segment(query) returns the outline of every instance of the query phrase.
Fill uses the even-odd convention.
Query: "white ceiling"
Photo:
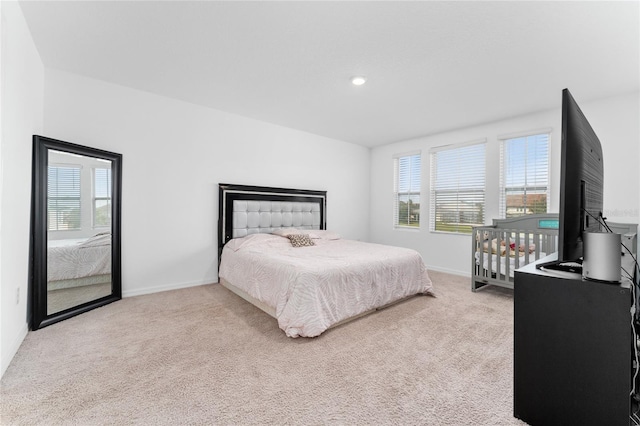
[[[365,2],[328,2],[106,1],[52,2],[24,1],[20,3],[45,67],[63,70],[272,123],[366,146],[375,146],[561,106],[561,89],[568,87],[579,102],[640,90],[640,2],[503,2]],[[350,84],[351,75],[366,74],[368,82],[359,88]]]

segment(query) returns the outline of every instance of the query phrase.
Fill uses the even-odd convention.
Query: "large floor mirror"
[[[36,135],[33,138],[33,160],[31,232],[31,266],[32,270],[30,288],[31,303],[30,328],[35,330],[112,302],[121,299],[121,260],[120,256],[122,155]]]

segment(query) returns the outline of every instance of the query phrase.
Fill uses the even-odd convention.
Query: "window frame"
[[[458,235],[470,235],[474,226],[483,226],[485,218],[487,191],[487,167],[486,163],[487,149],[487,139],[483,138],[466,142],[434,147],[429,150],[430,162],[430,184],[429,231],[433,233],[440,233]],[[459,167],[455,176],[456,185],[449,181],[438,181],[438,157],[440,153],[458,151],[477,146],[482,146],[482,159],[475,159],[474,164],[481,164],[481,168],[475,173],[472,168],[465,169],[465,173],[459,174],[464,167]],[[452,230],[438,229],[438,216],[441,211],[439,207],[439,194],[445,191],[455,195],[455,209],[451,212],[459,218],[455,225],[451,224]],[[460,208],[460,203],[465,201],[460,199],[459,194],[465,192],[469,194],[480,193],[477,197],[471,196],[468,200],[473,201],[476,197],[480,206],[477,211]],[[461,187],[459,183],[461,179],[466,180],[474,176],[481,176],[475,185],[466,185]],[[466,226],[460,217],[465,215],[470,216],[478,216],[479,220]],[[474,160],[470,154],[464,154],[462,160],[469,161]],[[441,185],[455,187],[455,190],[438,188]],[[441,221],[444,225],[447,222]],[[447,213],[446,208],[443,213]]]
[[[499,189],[499,217],[503,219],[509,217],[516,217],[539,213],[548,213],[550,208],[551,199],[550,170],[551,139],[552,129],[546,128],[536,130],[507,134],[497,136],[500,143],[500,166]],[[507,143],[518,139],[542,136],[546,136],[546,189],[544,185],[528,185],[527,182],[528,173],[525,172],[525,183],[521,186],[507,185],[508,176],[506,152],[507,148]],[[543,189],[546,196],[546,203],[545,212],[541,212],[531,211],[531,213],[524,212],[516,215],[507,215],[508,204],[507,195],[507,190],[516,191],[521,189],[525,198],[528,190],[534,193],[540,193]],[[526,152],[523,160],[527,161]],[[525,140],[525,144],[528,144],[528,140]],[[527,164],[525,164],[525,171],[527,168]],[[524,207],[527,208],[526,201]]]
[[[422,208],[421,203],[422,181],[422,152],[418,150],[393,155],[394,173],[393,196],[393,228],[404,230],[420,230],[422,225]],[[410,203],[412,199],[417,197],[418,201],[418,217],[416,225],[410,225],[410,210],[407,210],[408,215],[406,224],[400,223],[400,196],[407,196]],[[400,175],[401,171],[400,166],[400,162],[405,158],[409,158],[409,173],[408,191],[400,191],[400,183],[401,179]],[[411,169],[413,162],[413,158],[417,158],[419,162],[418,167],[418,174],[416,177]],[[416,186],[414,185],[417,181],[417,191],[415,190]]]
[[[92,167],[92,204],[91,208],[92,214],[92,225],[94,229],[109,228],[111,227],[112,220],[111,215],[112,208],[111,207],[112,202],[113,180],[111,175],[112,171],[111,167]],[[97,212],[96,203],[99,201],[107,201],[109,216],[109,224],[96,224]],[[98,170],[107,170],[107,179],[106,177],[108,192],[108,196],[97,196],[97,174]]]

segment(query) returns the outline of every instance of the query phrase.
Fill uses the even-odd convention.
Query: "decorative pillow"
[[[293,247],[299,247],[314,246],[315,244],[312,240],[308,234],[291,234],[293,235],[288,235],[288,237]]]
[[[273,235],[276,235],[284,237],[288,237],[289,235],[300,234],[301,234],[301,231],[295,228],[280,228],[272,232]]]

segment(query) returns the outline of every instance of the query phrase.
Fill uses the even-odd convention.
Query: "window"
[[[501,146],[501,175],[500,208],[501,215],[508,218],[530,214],[546,213],[548,208],[549,170],[549,133],[544,133],[503,139]]]
[[[93,223],[94,227],[107,227],[111,225],[111,190],[112,186],[111,173],[111,168],[94,168],[94,187],[93,210]]]
[[[410,227],[419,228],[420,222],[420,197],[421,175],[421,153],[412,153],[394,157],[394,226],[399,227]]]
[[[47,213],[48,217],[48,231],[69,230],[75,230],[80,229],[81,207],[80,180],[80,166],[75,166],[48,166],[48,188],[47,201],[48,209]]]
[[[431,179],[430,230],[434,231],[458,233],[471,233],[472,226],[482,226],[484,222],[485,178],[485,140],[479,142],[431,149]]]

